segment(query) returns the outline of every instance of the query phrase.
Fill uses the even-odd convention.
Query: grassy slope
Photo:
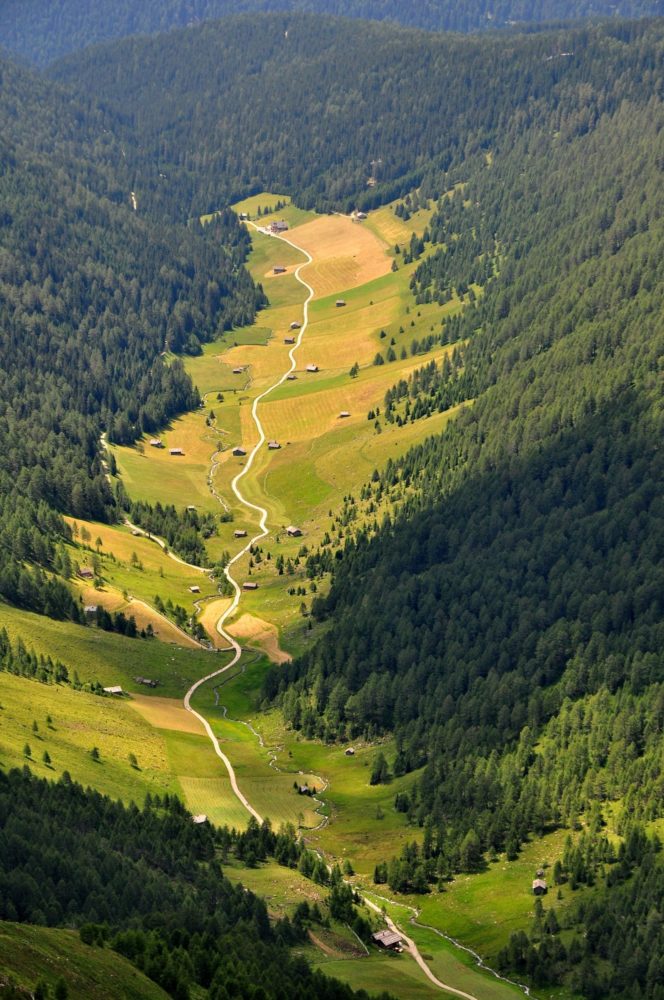
[[[60,659],[69,668],[71,675],[76,669],[82,682],[98,680],[104,686],[120,684],[125,690],[145,693],[148,689],[136,683],[133,677],[142,676],[156,679],[160,682],[155,694],[162,696],[181,697],[194,680],[210,671],[211,654],[199,649],[182,649],[175,646],[165,649],[162,643],[152,640],[129,639],[91,627],[78,626],[67,622],[60,622],[19,610],[0,602],[0,627],[5,627],[13,641],[20,636],[29,648],[39,653]]]
[[[66,770],[77,780],[115,798],[142,803],[148,791],[157,793],[178,791],[178,783],[171,770],[163,737],[129,704],[121,699],[100,697],[63,686],[48,685],[0,672],[0,765],[4,770],[28,764],[37,776],[56,779]],[[138,760],[138,768],[131,767],[127,758],[132,752]],[[100,753],[99,761],[93,760],[89,752],[96,746]],[[32,751],[32,760],[23,756],[26,743]],[[46,750],[52,762],[46,765],[42,759]],[[38,732],[32,730],[36,721]]]
[[[87,946],[81,943],[76,932],[0,921],[0,968],[15,979],[17,985],[30,990],[41,978],[53,989],[59,977],[63,977],[68,987],[70,1000],[117,1000],[121,997],[136,1000],[166,1000],[168,994],[148,979],[125,959],[111,950]]]

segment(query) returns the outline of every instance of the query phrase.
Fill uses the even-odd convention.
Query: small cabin
[[[240,446],[235,446],[237,447],[233,448],[232,455],[235,457],[244,457],[247,453],[245,449]]]
[[[346,305],[346,301],[342,299],[338,299],[335,304],[337,308],[345,307]]]
[[[111,686],[103,688],[104,693],[111,695],[117,696],[121,696],[124,694],[123,690],[121,686]]]
[[[345,419],[349,417],[350,417],[350,412],[346,410],[344,410],[339,413],[339,418],[341,419]]]
[[[131,535],[135,537],[139,537],[143,534],[142,533],[139,529],[134,529],[131,531]]]
[[[297,379],[297,376],[293,373],[289,373],[286,377],[288,381],[293,381]]]
[[[288,231],[289,227],[288,223],[283,219],[271,222],[269,229],[273,233],[279,233]]]
[[[312,790],[306,783],[302,785],[298,785],[298,794],[303,795],[307,795],[309,796],[313,794]]]
[[[546,894],[548,890],[546,881],[541,878],[536,878],[532,883],[532,890],[535,896],[540,896]]]
[[[196,585],[193,585],[188,588],[191,593],[195,593],[196,594],[200,593],[200,586]]]
[[[149,442],[149,446],[156,448],[163,448],[163,443],[161,439],[157,438],[152,438]]]
[[[318,365],[311,363],[306,365],[306,371],[310,373],[315,373],[319,371],[319,369]]]
[[[158,685],[158,681],[154,679],[146,678],[138,675],[135,679],[136,683],[152,688],[156,688]]]
[[[88,567],[83,567],[79,569],[78,574],[81,578],[86,579],[91,579],[94,577],[94,573],[92,569]]]
[[[292,345],[295,344],[295,337],[291,336],[288,336],[284,338],[284,343],[288,345]]]
[[[302,536],[302,530],[298,527],[291,525],[286,528],[287,536],[294,537],[298,537]]]
[[[275,265],[273,268],[273,274],[276,275],[286,273],[286,267],[282,265]]]
[[[248,221],[249,217],[248,213],[244,212],[240,212],[239,217],[240,221]]]
[[[251,581],[247,581],[243,583],[243,590],[248,591],[253,591],[258,589],[258,583]]]
[[[234,537],[237,538],[242,538],[247,537],[247,531],[243,529],[236,529],[234,532]]]
[[[355,751],[353,747],[348,747],[345,751],[345,756],[350,757],[355,755]]]
[[[366,220],[367,218],[367,213],[362,211],[358,211],[355,213],[355,217],[359,220]]]
[[[94,604],[84,605],[84,613],[86,617],[90,618],[94,617],[97,613],[98,609],[98,605]]]
[[[189,512],[195,512],[197,509],[195,505],[191,504],[187,505],[186,510]]]
[[[237,368],[233,368],[232,372],[233,374],[240,375],[244,373],[244,368],[242,367],[235,367]]]
[[[197,825],[201,825],[207,823],[207,818],[206,814],[200,814],[192,816],[192,822]]]
[[[170,448],[168,453],[172,456],[180,456],[184,455],[183,449],[179,447],[174,447],[176,448]]]
[[[278,450],[282,447],[281,446],[279,442],[275,440],[272,440],[268,442],[268,449],[271,450]]]
[[[297,330],[301,328],[301,323],[297,321],[293,321],[290,325],[290,329],[293,330]]]
[[[372,934],[372,939],[378,946],[386,949],[400,952],[402,949],[402,939],[399,934],[387,929]]]

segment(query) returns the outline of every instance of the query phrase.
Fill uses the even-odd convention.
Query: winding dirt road
[[[303,307],[303,321],[296,342],[289,352],[290,365],[280,378],[256,397],[252,405],[251,414],[259,434],[259,439],[249,454],[245,465],[232,481],[231,490],[240,503],[259,514],[259,530],[229,562],[223,571],[234,592],[233,600],[217,622],[217,630],[233,650],[233,656],[225,666],[201,678],[191,686],[184,697],[184,707],[202,723],[213,745],[215,752],[224,764],[228,772],[233,792],[242,804],[257,821],[262,822],[262,818],[240,790],[232,764],[223,752],[215,735],[206,719],[191,706],[191,699],[198,688],[208,681],[229,671],[240,659],[242,652],[240,644],[224,627],[225,623],[237,610],[242,593],[240,585],[232,573],[233,566],[246,554],[252,546],[268,535],[267,521],[268,513],[265,508],[250,501],[244,496],[239,487],[240,482],[250,471],[256,456],[266,441],[266,436],[258,412],[259,403],[278,387],[283,384],[296,367],[295,353],[300,346],[308,325],[308,308],[315,291],[300,275],[301,269],[313,262],[310,254],[285,237],[276,237],[303,254],[307,258],[295,269],[294,276],[308,291]]]

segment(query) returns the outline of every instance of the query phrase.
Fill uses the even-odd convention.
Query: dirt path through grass
[[[306,288],[308,293],[303,306],[303,321],[295,343],[289,352],[290,366],[277,380],[254,399],[250,413],[260,437],[250,452],[245,465],[232,481],[231,490],[242,505],[259,514],[259,530],[229,562],[225,568],[224,573],[233,590],[233,598],[217,622],[217,630],[233,650],[233,655],[225,666],[198,680],[187,692],[184,699],[184,707],[202,723],[218,757],[222,760],[228,772],[233,792],[242,804],[259,823],[263,819],[239,789],[233,765],[221,749],[219,742],[207,720],[191,706],[191,699],[197,690],[208,681],[225,673],[237,663],[243,653],[239,643],[224,627],[226,622],[237,610],[243,590],[232,572],[234,565],[259,541],[268,535],[267,521],[268,513],[265,508],[248,500],[242,493],[239,484],[249,472],[259,451],[267,439],[258,412],[259,403],[284,382],[296,367],[295,354],[300,346],[308,325],[308,308],[315,291],[300,275],[301,269],[314,261],[311,255],[283,236],[276,237],[303,254],[307,259],[298,265],[294,273],[297,280]]]

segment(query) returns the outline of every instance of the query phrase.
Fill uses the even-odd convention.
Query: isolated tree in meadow
[[[100,753],[97,747],[95,745],[90,751],[90,755],[93,760],[98,762],[100,759]]]
[[[379,751],[374,761],[370,779],[370,784],[373,785],[384,783],[389,779],[389,768],[385,757],[382,751]]]
[[[359,365],[357,360],[352,366],[349,372],[350,378],[356,378],[359,373]]]
[[[23,749],[23,753],[26,758],[31,758],[32,754],[31,746],[27,743],[26,742]]]
[[[48,767],[51,763],[51,759],[50,755],[47,750],[45,750],[42,756],[43,763]]]

